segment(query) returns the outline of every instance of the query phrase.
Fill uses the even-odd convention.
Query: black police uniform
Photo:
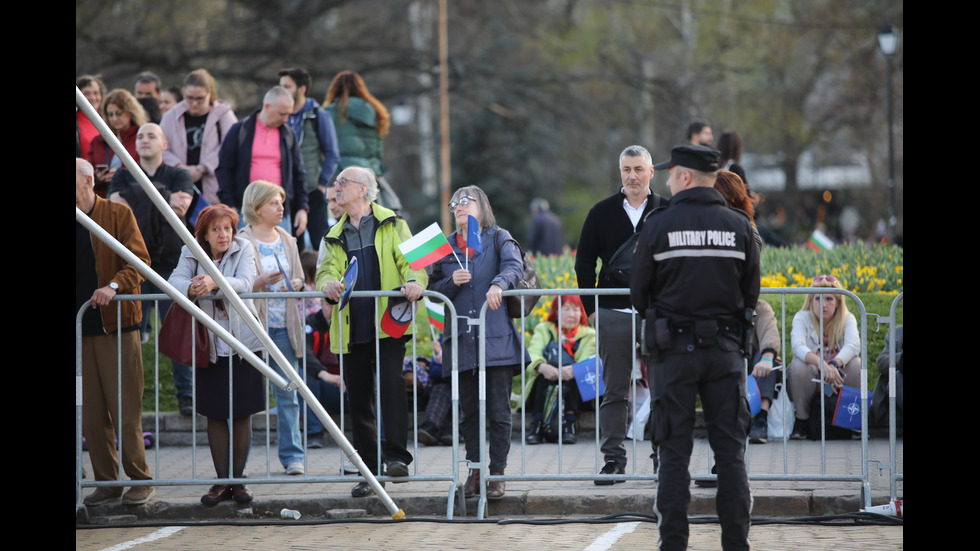
[[[752,226],[746,213],[728,207],[723,196],[715,188],[693,187],[674,195],[669,207],[657,210],[648,219],[637,244],[631,280],[631,302],[646,320],[645,346],[652,351],[653,409],[651,417],[654,445],[658,447],[660,460],[656,508],[661,536],[660,549],[685,549],[688,539],[687,511],[690,501],[689,461],[692,452],[696,394],[700,393],[711,446],[716,458],[718,472],[717,509],[722,528],[722,544],[725,549],[747,549],[751,501],[744,458],[745,446],[750,420],[742,344],[746,309],[754,308],[760,292],[759,252],[753,241]]]

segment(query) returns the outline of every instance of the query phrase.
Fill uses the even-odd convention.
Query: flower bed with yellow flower
[[[803,248],[764,248],[760,260],[763,287],[808,287],[814,277],[821,275],[832,275],[842,282],[844,288],[855,293],[883,293],[895,295],[903,290],[904,265],[902,248],[892,245],[866,245],[859,243],[838,246],[832,249],[818,252]]]
[[[887,325],[877,325],[874,314],[886,319],[895,296],[904,289],[903,248],[892,245],[867,245],[859,243],[842,245],[826,251],[815,251],[804,248],[784,248],[764,247],[760,261],[762,298],[772,305],[781,324],[783,319],[790,320],[803,305],[804,295],[788,295],[766,294],[766,288],[793,287],[808,287],[815,276],[832,275],[841,281],[844,288],[858,295],[870,317],[868,321],[868,353],[869,389],[872,389],[878,375],[873,362],[883,348]],[[558,256],[540,256],[533,259],[543,289],[577,288],[577,280],[574,269],[575,251],[570,251]],[[525,323],[528,339],[536,324],[546,319],[553,296],[543,296]],[[899,302],[896,313],[898,325],[903,323],[903,305]],[[848,298],[848,309],[857,316],[860,309]],[[792,358],[792,351],[783,351],[785,366]]]

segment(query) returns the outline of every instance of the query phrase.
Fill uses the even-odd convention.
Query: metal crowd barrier
[[[889,462],[884,465],[879,464],[879,468],[887,468],[889,472],[889,478],[890,502],[894,503],[898,499],[897,490],[897,482],[904,479],[903,473],[898,472],[897,436],[896,383],[896,334],[895,330],[898,324],[896,314],[898,304],[903,301],[903,291],[895,299],[891,304],[888,321],[889,325],[888,349],[889,355],[889,379],[888,383],[889,409]]]
[[[81,501],[81,489],[100,487],[120,487],[131,486],[138,482],[124,479],[125,474],[122,468],[122,443],[117,425],[117,440],[120,447],[117,464],[119,479],[115,481],[84,481],[82,474],[81,388],[82,384],[81,357],[81,319],[89,305],[84,305],[76,314],[76,483],[77,489],[76,508]],[[266,466],[265,473],[256,475],[255,471],[249,471],[247,484],[283,484],[323,482],[342,482],[347,483],[365,480],[363,475],[345,476],[343,472],[335,476],[289,476],[285,478],[271,475],[272,458],[277,455],[271,440],[271,415],[267,387],[265,411],[259,414],[265,416],[265,447]],[[447,505],[447,517],[452,518],[454,510],[454,500],[459,476],[458,459],[459,455],[458,378],[455,370],[452,374],[452,430],[453,434],[452,461],[445,474],[429,475],[418,475],[418,464],[413,461],[414,473],[398,479],[409,481],[449,482]],[[237,479],[220,479],[213,476],[199,476],[197,469],[197,418],[191,424],[191,464],[189,477],[170,479],[161,478],[160,469],[160,439],[156,437],[152,449],[155,455],[153,479],[143,483],[155,486],[202,485],[223,484],[241,482]],[[113,300],[122,301],[154,301],[154,316],[153,331],[156,336],[163,321],[158,315],[160,301],[172,300],[167,294],[142,294],[138,295],[117,295]],[[322,298],[322,292],[291,292],[275,293],[265,292],[261,293],[244,293],[239,296],[243,299],[263,300],[292,298],[301,301],[308,298]],[[160,434],[159,394],[160,390],[159,368],[160,356],[158,341],[155,346],[153,364],[155,383],[155,423],[152,431],[155,436]],[[412,309],[413,338],[406,348],[406,355],[412,353],[414,373],[417,381],[417,350],[418,338],[417,311]],[[378,299],[382,297],[402,296],[398,291],[353,291],[351,298],[374,298],[376,312]],[[304,411],[302,436],[304,452],[304,471],[308,465],[306,424],[309,417],[305,414],[307,402],[302,393],[298,393],[301,411]],[[412,432],[417,436],[411,444],[414,457],[418,457],[418,397],[416,392],[409,407],[413,408],[415,421]],[[440,293],[425,291],[422,295],[445,302],[449,313],[455,313],[452,303]],[[296,354],[300,367],[299,373],[304,383],[307,364],[305,348]],[[382,472],[381,438],[377,438],[378,473]],[[340,426],[343,431],[346,409],[342,398],[340,405]],[[341,379],[344,374],[344,354],[338,354]],[[375,385],[375,404],[381,404],[380,388]],[[117,352],[117,369],[121,370],[121,352]],[[376,381],[380,370],[380,362],[375,362]],[[388,481],[390,477],[377,475],[377,481]],[[340,452],[341,464],[346,457],[342,446]],[[121,406],[115,417],[122,418]],[[455,337],[456,328],[452,327],[451,334]],[[269,351],[262,351],[260,355],[267,356]],[[192,387],[196,392],[196,376]],[[380,320],[375,319],[376,326],[380,326]],[[116,391],[121,394],[121,384]],[[275,375],[271,367],[265,367]],[[454,353],[453,364],[457,364]],[[318,402],[315,407],[323,408]],[[148,446],[147,455],[152,452]],[[250,455],[254,453],[254,443]],[[198,397],[194,391],[195,402]],[[175,302],[171,307],[179,306]]]
[[[862,373],[861,382],[861,397],[866,406],[862,409],[861,452],[861,473],[828,472],[826,439],[820,441],[821,468],[819,473],[790,472],[789,434],[794,419],[783,419],[784,433],[782,440],[783,464],[781,473],[749,474],[750,481],[838,481],[860,484],[865,507],[870,506],[869,462],[875,461],[881,469],[889,469],[891,497],[896,498],[896,482],[904,479],[897,469],[894,376],[894,353],[892,357],[890,385],[890,456],[887,463],[869,457],[868,446],[869,434],[867,372],[868,313],[860,299],[848,291],[829,288],[764,288],[763,295],[781,295],[780,324],[782,358],[786,358],[788,333],[786,295],[797,294],[842,294],[859,306],[855,314],[860,320]],[[594,466],[591,473],[568,472],[563,462],[567,446],[559,440],[555,445],[557,472],[534,472],[529,468],[525,440],[528,418],[525,409],[527,396],[521,395],[519,443],[519,472],[506,475],[490,476],[485,461],[466,465],[481,472],[481,492],[477,506],[477,517],[483,518],[487,504],[485,483],[492,480],[511,481],[594,481],[603,463],[600,448],[600,412],[597,406],[595,413],[595,430],[592,435]],[[441,474],[419,474],[417,461],[407,481],[448,482],[447,503],[447,518],[453,518],[457,503],[465,516],[466,502],[463,498],[460,474],[461,452],[459,442],[459,394],[458,371],[452,371],[452,426],[453,440],[451,462]],[[271,469],[272,459],[276,454],[271,441],[270,413],[266,407],[265,449],[266,463],[265,473],[249,473],[248,484],[293,484],[330,483],[360,481],[363,477],[335,475],[272,476]],[[157,486],[196,485],[227,483],[226,479],[202,476],[197,471],[197,423],[192,423],[192,465],[186,477],[162,479],[160,475],[159,437],[148,453],[157,453],[153,480],[147,482]],[[479,395],[481,459],[486,457],[485,350],[483,335],[487,310],[485,304],[479,318],[467,322],[481,333],[481,342],[479,374],[481,391]],[[657,473],[639,471],[637,459],[648,456],[649,442],[641,442],[642,436],[635,435],[627,440],[628,452],[632,458],[627,473],[615,478],[639,481],[657,481]],[[548,289],[531,291],[505,291],[504,296],[522,296],[529,297],[578,295],[591,298],[598,306],[598,296],[627,294],[628,290],[596,289],[587,291],[579,289]],[[76,473],[79,488],[132,485],[132,481],[124,480],[121,467],[119,480],[106,482],[83,481],[81,477],[82,455],[80,439],[76,451]],[[320,298],[323,294],[312,292],[258,293],[241,294],[242,298],[261,300],[271,298]],[[409,445],[414,457],[419,457],[418,427],[420,414],[416,394],[410,407],[414,418]],[[156,375],[156,410],[154,434],[160,435],[159,394],[159,351],[155,350],[153,363]],[[414,313],[412,323],[414,328],[412,342],[407,344],[406,355],[416,359],[419,334]],[[893,348],[897,304],[903,299],[901,293],[893,303],[887,320],[892,336],[889,340]],[[120,295],[114,300],[170,300],[166,294],[148,295]],[[636,419],[639,404],[637,384],[630,384],[631,419]],[[442,302],[448,307],[449,319],[456,319],[452,301],[437,293],[426,291],[424,295]],[[389,291],[380,292],[354,291],[353,298],[368,297],[398,296],[399,292]],[[526,319],[515,320],[522,338],[534,331]],[[81,387],[81,355],[76,352],[77,394]],[[707,473],[692,473],[691,480],[713,480],[715,475]],[[305,350],[297,354],[301,367],[300,374],[306,373]],[[76,408],[77,434],[81,433],[81,406]],[[84,307],[79,311],[76,321],[76,335],[80,335],[80,322]],[[782,380],[784,393],[786,388],[786,368],[789,362],[784,361]],[[595,328],[604,321],[596,306]],[[340,425],[342,430],[346,413],[341,401]],[[338,355],[342,377],[344,368],[344,355]],[[161,320],[155,315],[154,332],[158,332]],[[375,402],[380,404],[380,390],[376,388]],[[523,370],[521,376],[522,395],[525,391]],[[580,437],[577,448],[586,443],[586,439]],[[751,460],[751,446],[747,454],[747,465]],[[378,476],[378,481],[388,481],[390,477]],[[454,338],[457,326],[454,322],[451,330]],[[453,356],[451,365],[458,366],[457,359]],[[634,348],[633,363],[639,359]],[[579,419],[591,412],[579,412]],[[381,458],[379,437],[378,450],[379,463]],[[634,329],[633,341],[639,341]],[[597,333],[596,345],[598,354],[599,337]],[[305,401],[301,400],[300,407],[304,409]],[[306,450],[305,429],[303,443]],[[827,419],[821,410],[821,419]],[[304,453],[304,463],[309,456]],[[345,458],[341,449],[340,459]]]
[[[867,378],[868,360],[867,348],[868,336],[867,319],[869,315],[859,297],[850,291],[832,288],[762,288],[762,295],[781,295],[780,317],[781,355],[784,359],[781,374],[782,392],[787,392],[786,375],[789,364],[787,358],[787,335],[791,329],[786,320],[786,294],[839,294],[851,299],[858,307],[858,312],[853,312],[860,324],[861,348],[861,432],[861,474],[841,473],[828,473],[825,402],[821,399],[820,473],[790,473],[789,435],[795,419],[786,419],[784,408],[782,445],[783,449],[783,473],[749,474],[749,481],[831,481],[860,483],[864,508],[871,507],[871,488],[869,478],[869,462],[878,460],[869,458],[868,438],[870,430],[868,416],[870,402]],[[482,519],[486,504],[486,481],[552,480],[563,481],[597,480],[599,471],[603,463],[600,453],[600,407],[595,407],[594,457],[594,474],[578,474],[562,471],[563,445],[560,437],[557,443],[557,473],[531,473],[527,470],[525,435],[528,418],[524,409],[526,402],[524,372],[521,373],[521,387],[520,474],[489,476],[486,464],[470,465],[481,470],[481,491],[477,516]],[[602,322],[597,300],[600,295],[629,295],[629,289],[546,289],[542,290],[507,290],[502,295],[532,297],[577,295],[594,299],[597,357],[600,344],[599,327]],[[896,473],[897,465],[894,395],[894,353],[891,354],[892,374],[890,381],[890,462],[880,466],[891,470],[891,494],[893,502],[896,497],[896,480],[903,480],[903,475]],[[643,437],[635,434],[628,439],[633,459],[625,475],[616,475],[615,479],[657,481],[658,474],[638,472],[637,442]],[[481,389],[485,388],[485,319],[487,304],[483,305],[480,320],[480,367]],[[637,420],[637,385],[634,380],[630,386],[630,413],[631,425]],[[486,443],[485,424],[485,392],[480,392],[480,443]],[[887,321],[892,331],[891,344],[894,348],[894,335],[893,328],[896,323],[896,305],[902,298],[901,293],[893,304]],[[691,473],[691,480],[715,480],[717,476],[710,473]],[[526,319],[516,320],[522,339],[534,328],[527,328]],[[633,341],[638,343],[636,315],[633,311]],[[751,448],[747,447],[746,462],[748,468],[751,458]],[[635,346],[632,355],[634,366],[638,360]],[[562,382],[559,377],[559,394]]]

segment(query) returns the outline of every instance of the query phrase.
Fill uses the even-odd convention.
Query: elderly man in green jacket
[[[412,457],[407,448],[407,404],[402,369],[406,340],[411,334],[410,328],[402,335],[390,335],[375,321],[383,318],[389,302],[387,296],[377,299],[370,297],[351,299],[345,308],[332,308],[330,336],[332,352],[343,355],[344,379],[350,403],[353,428],[353,445],[372,473],[378,475],[378,466],[374,395],[375,374],[377,366],[378,378],[377,383],[384,406],[381,411],[385,439],[382,445],[382,458],[387,474],[392,477],[407,476]],[[343,275],[354,258],[358,267],[354,290],[399,290],[411,303],[419,299],[428,282],[425,270],[413,270],[397,246],[412,236],[406,222],[391,211],[374,202],[378,192],[378,183],[373,171],[359,167],[349,167],[341,172],[333,184],[337,203],[346,212],[324,237],[325,253],[316,277],[316,286],[331,304],[339,303],[344,290]],[[361,482],[352,489],[352,497],[365,497],[375,493],[369,484]]]

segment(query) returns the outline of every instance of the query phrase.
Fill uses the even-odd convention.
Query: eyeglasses
[[[475,199],[467,196],[463,196],[456,200],[449,203],[449,208],[451,212],[455,212],[458,207],[464,207],[472,202],[475,203]]]
[[[812,281],[812,283],[817,283],[826,281],[828,283],[832,284],[838,281],[836,277],[827,275],[816,276]]]
[[[333,188],[339,189],[344,187],[349,184],[364,185],[360,182],[346,178],[339,178],[333,182]]]

